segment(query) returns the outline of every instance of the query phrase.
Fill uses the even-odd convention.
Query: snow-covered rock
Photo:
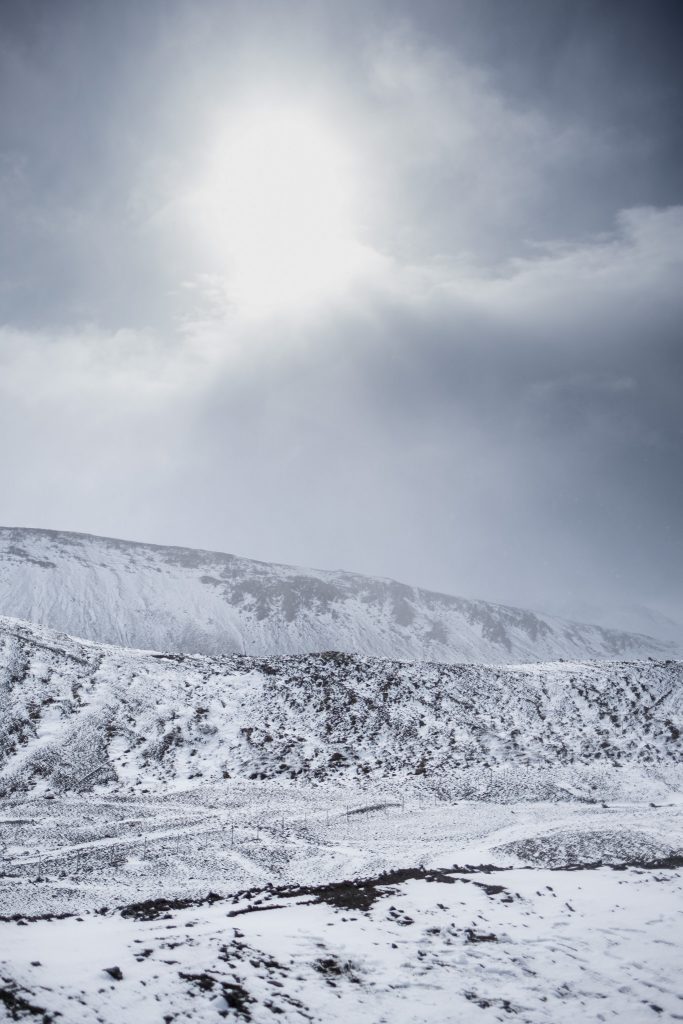
[[[333,653],[259,658],[236,655],[219,657],[155,654],[79,641],[32,624],[0,619],[0,792],[84,791],[103,784],[121,793],[173,791],[223,780],[275,780],[309,784],[338,783],[353,787],[383,780],[424,784],[448,797],[496,800],[652,798],[681,782],[683,690],[683,664],[675,661],[559,663],[517,667],[402,663]]]

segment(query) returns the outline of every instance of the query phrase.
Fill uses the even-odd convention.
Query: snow
[[[606,869],[565,872],[510,870],[495,873],[447,874],[430,881],[417,878],[374,888],[368,909],[334,905],[313,895],[283,897],[271,891],[180,909],[166,909],[154,920],[141,920],[112,911],[63,920],[0,923],[0,949],[12,951],[0,959],[0,973],[6,990],[49,1015],[59,1014],[71,1023],[136,1021],[229,1019],[339,1022],[358,1020],[399,1024],[516,1019],[528,1022],[650,1021],[683,1019],[683,991],[680,986],[680,926],[683,904],[681,871],[617,872]],[[118,966],[120,981],[106,972]]]
[[[84,641],[17,619],[0,619],[0,1018],[87,1023],[228,1020],[416,1024],[487,1020],[538,1022],[683,1020],[683,990],[678,982],[683,915],[683,666],[679,661],[582,661],[510,666],[413,664],[331,653],[284,657],[163,655]]]
[[[110,785],[118,794],[171,793],[211,784],[227,788],[231,780],[271,780],[297,785],[344,784],[364,792],[385,782],[399,791],[426,790],[450,801],[480,798],[495,801],[564,799],[665,801],[683,780],[680,736],[683,714],[683,665],[678,662],[568,662],[537,666],[419,665],[331,654],[259,659],[251,657],[163,656],[80,641],[29,624],[0,618],[0,674],[3,717],[0,721],[0,793],[7,796],[51,785],[55,792],[79,792]]]
[[[246,653],[260,656],[332,650],[405,660],[492,663],[525,662],[560,658],[675,657],[682,653],[675,643],[574,622],[519,609],[430,592],[384,579],[259,562],[221,553],[134,543],[54,531],[0,528],[0,614],[19,617],[91,640],[130,647],[203,654]]]

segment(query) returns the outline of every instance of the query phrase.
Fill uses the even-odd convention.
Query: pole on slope
[[[231,826],[231,848],[234,847],[234,834],[235,828],[233,823]]]

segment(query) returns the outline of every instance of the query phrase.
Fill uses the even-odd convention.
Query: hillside
[[[170,792],[222,781],[278,780],[314,785],[332,783],[357,787],[388,781],[423,785],[450,798],[475,797],[492,800],[596,798],[628,791],[630,799],[658,792],[679,781],[682,756],[683,664],[676,662],[546,664],[541,666],[495,667],[402,663],[336,654],[262,658],[163,655],[96,645],[13,620],[0,621],[0,784],[4,795],[22,791],[79,792],[104,784],[117,793]]]
[[[301,1020],[446,1021],[486,1016],[539,1023],[600,1018],[608,1004],[622,1020],[677,1019],[681,995],[671,985],[680,957],[674,934],[681,910],[683,849],[683,662],[572,662],[519,666],[422,664],[331,653],[263,657],[163,654],[96,644],[14,619],[0,619],[0,948],[0,1016],[81,1022],[171,1019]],[[418,1012],[407,1011],[412,990],[420,991]]]
[[[0,614],[17,617],[95,641],[135,648],[209,654],[245,653],[258,656],[334,650],[370,656],[419,661],[499,663],[533,662],[559,659],[673,657],[680,653],[672,642],[559,619],[520,609],[430,592],[391,581],[342,572],[318,571],[260,562],[221,553],[135,543],[63,532],[1,528],[0,533]]]

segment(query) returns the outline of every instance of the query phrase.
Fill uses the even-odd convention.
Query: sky
[[[432,589],[622,624],[629,608],[644,607],[683,622],[683,288],[683,130],[679,0],[313,0],[105,2],[101,0],[3,0],[0,20],[0,522],[223,550],[260,559],[388,576]]]

